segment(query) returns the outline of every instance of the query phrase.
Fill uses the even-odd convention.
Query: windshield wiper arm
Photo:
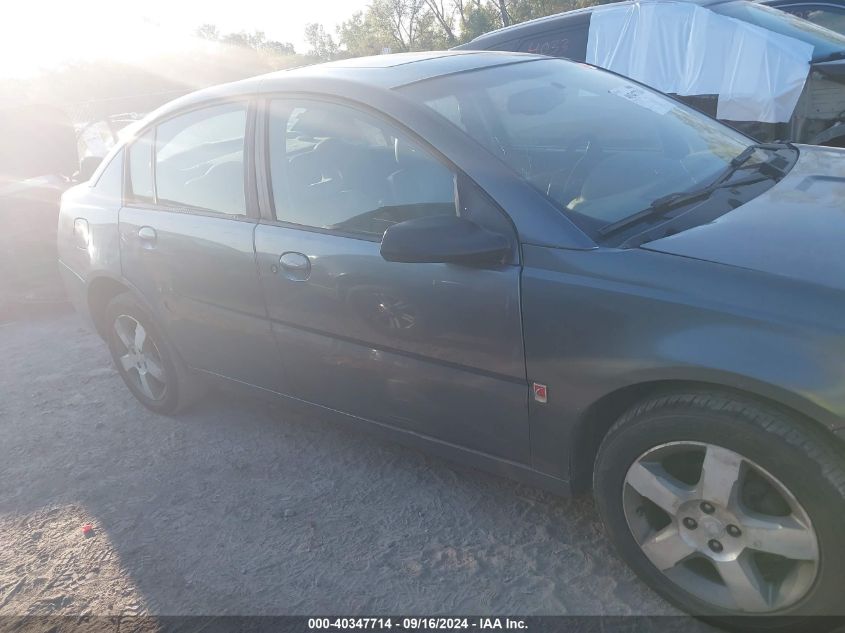
[[[647,208],[630,216],[604,226],[599,229],[598,233],[603,237],[619,231],[646,219],[659,217],[676,208],[704,198],[719,189],[758,183],[768,179],[767,177],[755,176],[743,180],[715,183],[701,189],[688,192],[681,192],[670,194],[656,200]]]
[[[603,237],[621,230],[648,218],[659,217],[669,211],[680,206],[691,203],[708,196],[719,189],[758,183],[768,179],[768,176],[759,175],[742,180],[728,181],[738,170],[743,168],[748,161],[758,149],[779,150],[789,148],[789,144],[769,143],[757,143],[749,146],[731,160],[727,168],[710,184],[700,188],[688,191],[671,193],[656,199],[646,209],[601,227],[597,232]]]

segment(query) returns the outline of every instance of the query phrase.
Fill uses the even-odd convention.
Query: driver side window
[[[269,116],[269,150],[270,176],[276,220],[314,228],[326,229],[373,239],[381,239],[386,229],[393,224],[415,218],[432,215],[456,215],[455,177],[452,171],[405,134],[377,118],[348,106],[325,102],[277,100],[271,102]]]

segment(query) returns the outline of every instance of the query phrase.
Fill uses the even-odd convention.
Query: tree
[[[443,29],[449,46],[457,44],[458,40],[457,36],[455,35],[454,18],[458,7],[458,3],[451,0],[426,0],[426,5],[439,26]]]
[[[293,44],[289,42],[268,41],[264,44],[263,49],[264,50],[280,56],[295,56],[296,52]]]
[[[510,25],[510,18],[509,13],[507,9],[507,5],[506,0],[498,0],[498,3],[502,24],[505,28]]]
[[[329,61],[336,59],[340,56],[340,50],[338,45],[329,33],[327,33],[322,25],[318,23],[309,23],[305,29],[305,39],[310,47],[307,55],[314,57],[322,61]]]
[[[322,47],[312,44],[312,50],[316,57],[323,59],[342,54],[356,56],[377,54],[388,48],[394,52],[447,48],[472,39],[494,29],[531,19],[586,6],[605,3],[614,0],[371,0],[369,7],[355,13],[338,27],[338,40],[337,44],[319,25],[310,25],[305,37],[311,43],[311,34],[315,37],[314,42],[337,46],[336,53],[325,55]]]
[[[368,10],[373,19],[372,23],[377,26],[378,31],[386,36],[392,44],[391,48],[399,52],[404,52],[414,50],[419,35],[420,19],[426,4],[425,0],[373,0]]]
[[[454,0],[461,20],[461,42],[466,42],[501,26],[501,17],[496,7],[493,3],[482,0]]]
[[[204,24],[196,30],[197,36],[203,39],[211,40],[216,41],[220,39],[220,34],[219,30],[217,26],[212,24]]]
[[[294,47],[289,41],[284,43],[267,39],[265,33],[257,30],[250,33],[243,31],[235,33],[222,34],[216,25],[210,24],[204,24],[196,30],[196,35],[200,38],[242,48],[251,49],[255,51],[264,52],[282,56],[291,56],[296,54]]]
[[[348,55],[354,57],[379,54],[385,46],[389,46],[392,38],[387,34],[379,32],[370,12],[357,11],[347,20],[338,27],[338,35],[340,43]]]
[[[428,0],[373,0],[365,10],[356,12],[338,28],[339,39],[347,54],[354,56],[379,54],[386,48],[393,52],[406,52],[410,51],[445,48],[458,41],[453,31],[451,40],[443,24],[431,9]],[[444,19],[448,24],[448,3],[454,0],[445,0],[442,5]]]

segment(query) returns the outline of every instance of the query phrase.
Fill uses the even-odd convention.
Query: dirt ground
[[[72,312],[0,325],[0,600],[0,615],[269,614],[669,614],[678,613],[640,583],[610,549],[590,499],[565,499],[392,444],[356,430],[286,410],[283,406],[215,392],[178,419],[154,416],[135,401],[112,368],[105,346]],[[81,527],[92,523],[93,535],[84,536]]]

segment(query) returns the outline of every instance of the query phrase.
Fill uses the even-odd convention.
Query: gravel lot
[[[175,420],[151,414],[135,401],[113,370],[104,344],[71,312],[0,325],[0,482],[0,614],[376,614],[380,613],[561,614],[663,614],[678,613],[641,584],[610,549],[590,499],[561,499],[536,489],[456,465],[278,405],[217,392]],[[86,538],[80,527],[93,523],[94,533]]]

